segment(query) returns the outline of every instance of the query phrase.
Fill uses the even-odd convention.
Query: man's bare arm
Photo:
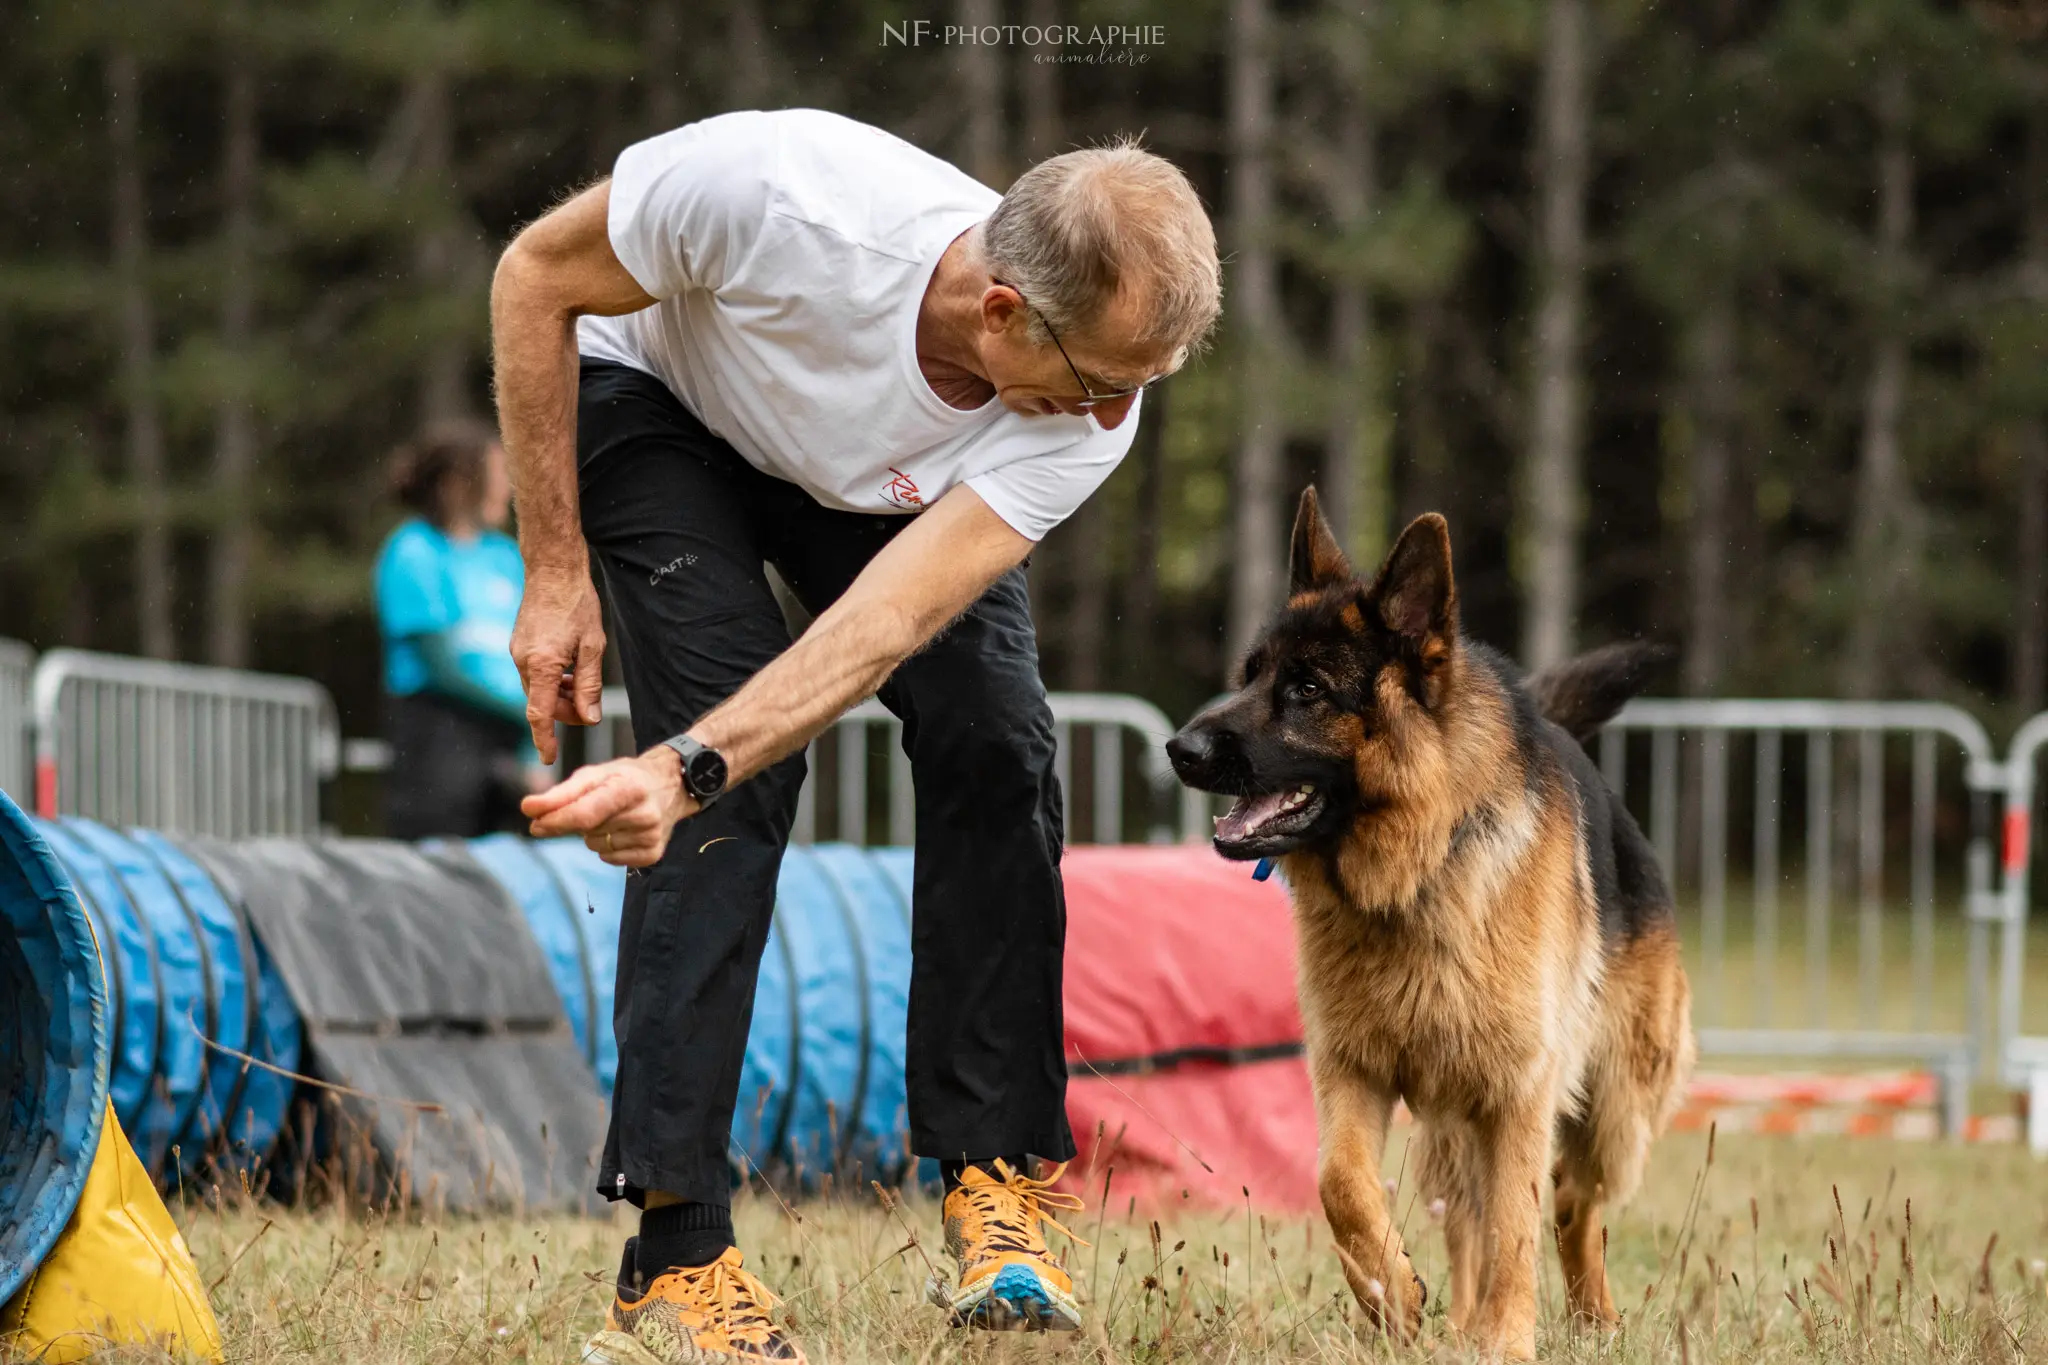
[[[1029,554],[1035,544],[1009,526],[970,488],[962,485],[942,497],[883,548],[832,606],[820,615],[790,649],[760,672],[737,693],[690,728],[691,735],[725,755],[734,781],[751,775],[804,746],[844,712],[879,689],[896,667],[970,607],[997,579]]]
[[[501,434],[509,457],[527,584],[511,647],[528,689],[528,723],[543,760],[555,759],[555,722],[596,723],[602,683],[603,630],[579,522],[575,446],[578,367],[574,321],[583,314],[620,315],[655,303],[619,262],[608,235],[609,181],[576,195],[522,231],[502,256],[493,280],[491,304],[495,382]]]
[[[971,489],[962,485],[938,500],[891,541],[791,648],[689,729],[693,737],[724,754],[734,783],[801,748],[852,706],[879,689],[898,665],[934,637],[1031,551],[1033,543],[1009,526]],[[670,748],[658,746],[644,754],[582,769],[550,792],[527,798],[523,806],[538,836],[577,833],[609,862],[643,867],[659,860],[674,823],[697,810],[680,783],[679,760]]]

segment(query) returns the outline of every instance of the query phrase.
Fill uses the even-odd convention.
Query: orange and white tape
[[[1785,1135],[1833,1135],[1917,1141],[1940,1137],[1939,1078],[1924,1071],[1892,1071],[1829,1075],[1805,1073],[1699,1073],[1694,1078],[1685,1104],[1671,1125],[1678,1131],[1704,1131],[1712,1125],[1722,1132]],[[1972,1115],[1966,1118],[1961,1139],[1974,1142],[2018,1142],[2023,1136],[2021,1119],[2011,1115]]]

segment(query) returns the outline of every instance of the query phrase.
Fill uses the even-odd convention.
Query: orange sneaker
[[[959,1269],[957,1288],[935,1277],[928,1284],[928,1296],[935,1305],[948,1310],[955,1326],[970,1325],[995,1330],[1077,1330],[1081,1322],[1071,1277],[1047,1246],[1041,1225],[1053,1227],[1081,1245],[1088,1245],[1046,1213],[1047,1207],[1079,1212],[1084,1206],[1079,1196],[1051,1189],[1065,1165],[1055,1167],[1044,1181],[1031,1179],[998,1158],[994,1175],[970,1165],[943,1204],[946,1247]]]
[[[626,1298],[626,1276],[607,1314],[606,1327],[589,1339],[582,1355],[582,1365],[724,1365],[732,1361],[790,1361],[802,1365],[806,1357],[770,1318],[769,1309],[779,1301],[757,1278],[743,1268],[741,1251],[730,1246],[718,1259],[703,1267],[671,1271],[656,1277],[640,1295]]]

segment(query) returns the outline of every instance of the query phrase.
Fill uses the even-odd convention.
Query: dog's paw
[[[1414,1341],[1419,1334],[1423,1323],[1428,1300],[1428,1286],[1423,1278],[1403,1257],[1402,1268],[1406,1271],[1409,1282],[1409,1291],[1404,1297],[1403,1314],[1405,1329],[1402,1334],[1405,1340]]]
[[[1398,1340],[1408,1343],[1416,1340],[1421,1330],[1428,1298],[1428,1287],[1403,1253],[1392,1269],[1391,1284],[1386,1284],[1376,1278],[1367,1279],[1358,1297],[1372,1323]]]

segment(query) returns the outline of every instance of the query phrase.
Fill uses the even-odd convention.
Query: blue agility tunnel
[[[487,1039],[507,1071],[492,1093],[510,1117],[471,1156],[506,1171],[517,1124],[578,1148],[597,1137],[617,1069],[613,987],[626,876],[574,841],[533,842],[504,835],[451,846],[345,840],[226,843],[110,828],[81,818],[32,819],[0,794],[0,1077],[6,1088],[6,1125],[0,1133],[0,1302],[46,1254],[69,1219],[110,1107],[150,1172],[166,1186],[206,1168],[253,1169],[272,1151],[303,1069],[383,1095],[445,1098],[449,1076],[474,1067],[465,1038]],[[911,938],[909,850],[823,845],[788,850],[759,982],[731,1144],[736,1178],[759,1169],[805,1180],[838,1169],[897,1179],[908,1162],[904,1048]],[[445,919],[457,894],[532,936],[462,931],[463,952],[431,948],[429,928]],[[550,1028],[591,1078],[577,1087],[539,1086]],[[517,961],[536,963],[537,1011],[493,1005]],[[406,1000],[333,1033],[338,999],[364,1001],[409,982]],[[422,1152],[379,1142],[383,1158],[396,1172],[423,1162]],[[466,1131],[494,1120],[482,1111],[447,1118]],[[473,1009],[434,993],[446,989],[484,1002]],[[588,1182],[554,1180],[547,1199]],[[410,972],[408,965],[432,959],[441,974]]]
[[[854,1166],[889,1178],[902,1170],[907,1152],[904,1044],[910,961],[910,851],[837,845],[791,846],[782,863],[775,913],[758,983],[733,1132],[734,1164],[814,1174]],[[516,901],[540,945],[576,1039],[608,1097],[617,1073],[613,985],[626,876],[571,839],[535,843],[502,834],[469,842],[468,849]]]
[[[251,1166],[269,1151],[282,1125],[293,1082],[262,1064],[290,1072],[299,1065],[299,1016],[242,915],[205,871],[171,840],[149,833],[126,835],[86,820],[33,820],[0,793],[0,1081],[6,1089],[6,1123],[0,1134],[0,1302],[38,1265],[68,1221],[98,1144],[108,1103],[151,1173],[167,1181],[208,1161],[231,1170]]]
[[[269,1067],[290,1071],[298,1066],[300,1043],[297,1013],[241,912],[191,856],[165,835],[139,831],[128,836],[86,819],[35,822],[100,938],[112,1021],[111,1096],[116,1114],[148,1170],[162,1177],[196,1169],[208,1157],[232,1166],[249,1165],[267,1153],[282,1125],[292,1083]]]
[[[98,1144],[107,1098],[111,1024],[93,933],[75,895],[41,835],[13,802],[0,792],[0,1082],[6,1097],[5,1123],[0,1128],[0,1302],[7,1301],[46,1256],[70,1218]]]

